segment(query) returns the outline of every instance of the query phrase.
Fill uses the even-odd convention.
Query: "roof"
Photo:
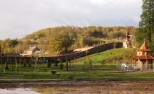
[[[140,48],[140,49],[136,51],[142,51],[146,52],[151,51],[146,44],[145,40],[144,42]]]
[[[36,46],[32,46],[34,47],[30,47],[28,51],[33,51],[36,47],[38,50],[38,47]]]
[[[132,58],[135,60],[140,59],[144,60],[148,60],[148,59],[150,60],[154,59],[154,57],[150,55],[145,55],[147,56],[136,56]]]
[[[23,56],[28,55],[30,55],[35,52],[33,51],[36,50],[40,51],[40,49],[36,46],[32,46],[34,47],[30,47],[29,50],[25,51],[21,54],[19,55],[25,55]]]

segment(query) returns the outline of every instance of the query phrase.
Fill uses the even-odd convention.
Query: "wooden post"
[[[143,71],[143,68],[144,66],[142,61],[141,66],[141,71]]]
[[[134,60],[133,63],[133,68],[135,72],[135,66],[136,60]]]
[[[150,70],[150,64],[148,62],[149,72]]]
[[[17,57],[15,55],[15,65],[16,63],[15,71],[17,71],[18,63]]]
[[[146,59],[146,70],[148,70],[148,61]]]
[[[154,65],[152,60],[152,66],[154,72]]]
[[[65,60],[66,60],[66,71],[68,71],[68,66],[69,60],[68,62],[67,56]]]
[[[131,69],[134,70],[133,66],[134,60],[132,58],[131,63]]]

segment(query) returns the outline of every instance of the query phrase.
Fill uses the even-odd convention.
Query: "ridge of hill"
[[[17,39],[11,40],[9,39],[1,41],[4,54],[5,53],[17,53],[15,52],[21,53],[28,48],[33,45],[37,45],[42,51],[47,52],[50,54],[54,52],[57,52],[57,50],[70,50],[78,48],[95,46],[102,45],[102,44],[114,41],[123,41],[123,40],[128,32],[133,35],[137,28],[132,26],[125,26],[127,27],[119,26],[107,27],[95,26],[83,27],[65,26],[58,26],[60,27],[48,28],[40,30],[28,35],[25,37],[21,39]],[[62,48],[62,46],[64,45],[55,45],[60,42],[63,41],[63,43],[65,43],[64,46],[67,46],[67,48]],[[65,35],[68,35],[70,36],[71,41],[66,42],[65,41],[69,39],[65,38],[64,39]],[[57,38],[56,40],[53,38]],[[57,48],[61,48],[62,49],[59,49]],[[65,36],[67,37],[69,36]],[[58,43],[55,43],[56,42]]]
[[[82,27],[66,26],[58,26],[60,27],[47,28],[40,30],[37,31],[24,37],[24,38],[21,39],[23,40],[28,39],[32,39],[36,40],[46,37],[50,37],[51,34],[55,32],[66,31],[70,31],[78,33],[80,35],[84,35],[86,34],[92,37],[101,38],[101,37],[106,38],[112,38],[125,37],[125,35],[128,31],[130,34],[134,34],[135,30],[136,32],[136,27],[130,26],[114,26],[108,27],[96,26]],[[113,36],[112,34],[113,32]],[[114,36],[115,35],[117,36]]]

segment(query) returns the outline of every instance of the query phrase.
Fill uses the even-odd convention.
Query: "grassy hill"
[[[123,41],[127,32],[128,32],[133,35],[137,28],[129,26],[127,27],[118,26],[108,27],[95,26],[83,27],[64,26],[62,26],[60,27],[48,28],[40,30],[28,35],[21,39],[8,39],[0,41],[1,45],[4,45],[0,47],[3,49],[3,53],[17,53],[15,52],[21,53],[28,48],[33,45],[37,45],[42,51],[47,52],[51,54],[54,52],[58,52],[53,49],[56,47],[55,45],[64,39],[66,38],[60,36],[58,37],[57,36],[60,34],[63,35],[67,34],[71,36],[72,37],[70,37],[72,41],[71,42],[73,42],[69,45],[68,50],[70,50],[78,48],[86,47],[90,46],[94,46],[106,43],[113,41]],[[61,47],[65,45],[59,46],[59,44],[56,49],[60,48]],[[69,42],[63,41],[67,43],[64,44],[66,44],[71,43]],[[55,40],[55,38],[56,36],[57,38],[57,40]]]
[[[109,62],[110,63],[116,61],[129,61],[131,58],[134,52],[134,50],[130,48],[129,49],[119,48],[118,49],[114,49],[106,51],[99,53],[98,53],[88,56],[75,60],[73,61],[76,62],[76,61],[79,62],[77,61],[84,62],[84,60],[89,59],[93,62],[98,63]]]

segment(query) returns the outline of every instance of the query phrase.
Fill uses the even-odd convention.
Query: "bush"
[[[55,75],[57,72],[58,71],[52,70],[51,73],[53,75]]]
[[[62,68],[63,70],[64,66],[61,62],[60,67],[61,70]]]

